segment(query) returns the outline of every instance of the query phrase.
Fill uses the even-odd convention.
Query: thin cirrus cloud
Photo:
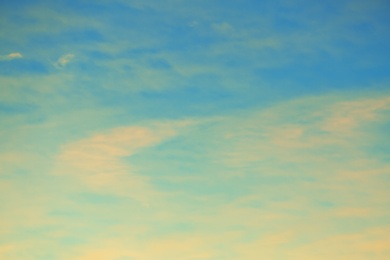
[[[236,148],[227,152],[227,164],[242,163],[258,160],[260,158],[270,158],[282,155],[290,155],[284,160],[293,160],[299,151],[306,153],[310,149],[320,152],[324,149],[348,149],[355,148],[373,137],[371,132],[367,130],[368,126],[387,122],[385,113],[390,107],[390,100],[387,96],[374,98],[359,98],[351,101],[333,100],[332,96],[320,98],[310,98],[294,101],[289,104],[283,104],[250,116],[245,116],[233,121],[233,128],[226,126],[225,139]],[[256,140],[254,144],[248,140]],[[237,125],[241,126],[236,129]]]
[[[64,68],[66,66],[74,59],[75,55],[73,54],[66,54],[62,56],[54,63],[55,67],[60,68]]]
[[[104,133],[96,134],[88,138],[64,145],[61,152],[58,157],[58,174],[75,178],[92,190],[104,193],[111,193],[123,196],[130,196],[145,203],[146,199],[141,196],[148,196],[148,192],[153,193],[152,187],[149,184],[147,178],[143,177],[124,160],[139,152],[143,149],[157,145],[161,142],[176,135],[178,128],[188,124],[184,122],[174,122],[172,123],[161,123],[153,124],[153,128],[135,126],[114,128]]]
[[[287,232],[282,232],[255,242],[244,245],[238,245],[237,249],[243,259],[253,260],[258,259],[259,256],[270,259],[278,259],[285,258],[297,260],[302,259],[306,260],[313,259],[318,259],[322,260],[331,259],[385,259],[388,251],[389,240],[386,234],[389,230],[372,228],[361,232],[334,236],[324,239],[298,246],[287,251],[282,250],[283,246],[294,241],[295,237]]]
[[[6,55],[0,55],[0,61],[10,61],[10,60],[23,58],[23,55],[22,54],[18,52],[13,52],[15,53],[10,53]]]
[[[218,151],[212,159],[228,167],[220,174],[221,178],[231,171],[239,171],[238,175],[232,175],[238,187],[245,178],[251,179],[252,183],[243,186],[247,193],[224,205],[217,208],[213,216],[201,215],[195,216],[206,226],[227,231],[229,227],[240,226],[242,230],[258,231],[255,239],[250,241],[241,241],[231,246],[239,259],[331,259],[365,259],[371,255],[381,259],[388,254],[389,239],[383,230],[388,228],[384,219],[388,214],[387,185],[381,180],[387,175],[389,167],[387,162],[372,154],[367,147],[381,141],[385,134],[377,130],[388,121],[387,112],[390,108],[389,96],[349,99],[341,100],[331,96],[319,98],[309,98],[273,107],[257,114],[225,118],[215,126],[216,135],[209,141]],[[329,122],[340,121],[340,117],[354,124],[336,126],[332,123],[329,127]],[[377,228],[363,228],[358,222],[379,227]],[[340,258],[341,251],[346,258]],[[338,241],[344,241],[342,247]],[[316,252],[323,252],[319,256]]]
[[[330,96],[319,98],[307,98],[271,107],[267,110],[244,116],[237,114],[227,117],[209,120],[195,127],[191,122],[162,122],[112,128],[63,145],[56,161],[56,174],[62,180],[72,180],[72,194],[89,191],[95,194],[110,194],[141,203],[131,204],[129,200],[122,204],[101,206],[76,200],[71,203],[60,196],[47,202],[43,192],[28,205],[30,220],[28,224],[21,225],[20,219],[12,226],[8,220],[8,232],[21,228],[44,227],[46,222],[55,225],[66,225],[69,231],[49,231],[31,242],[26,241],[10,246],[4,245],[2,255],[23,258],[22,249],[39,254],[36,250],[43,241],[53,249],[50,254],[60,259],[95,259],[100,256],[110,259],[129,257],[150,260],[162,257],[169,259],[253,259],[265,258],[274,259],[337,259],[342,251],[348,260],[358,256],[367,257],[375,251],[378,256],[387,254],[386,246],[388,240],[383,229],[360,227],[359,220],[386,229],[382,219],[386,216],[386,185],[379,180],[388,170],[385,162],[374,161],[358,140],[373,135],[368,125],[375,127],[387,121],[388,97],[355,98],[342,99]],[[206,165],[212,163],[219,166],[206,176],[198,172],[202,187],[199,194],[189,194],[172,190],[160,192],[157,179],[152,183],[145,168],[134,167],[128,159],[139,157],[145,150],[152,151],[168,140],[181,140],[184,149],[193,148],[207,155],[199,164]],[[224,201],[225,190],[214,195],[220,184],[224,185],[229,178],[244,193]],[[66,246],[66,253],[54,246],[55,241],[70,239],[76,235],[82,242]],[[356,123],[340,128],[328,127],[328,121],[338,120],[341,115]],[[338,160],[323,159],[323,148],[331,144],[332,153],[339,148]],[[102,230],[92,237],[81,230],[87,227]],[[181,151],[170,151],[166,146],[162,151],[173,157],[181,156]],[[351,136],[353,141],[348,144],[338,141],[339,135]],[[64,205],[70,208],[64,213],[56,213],[55,218],[46,212],[58,211]],[[236,170],[240,171],[241,175],[224,178],[225,173]],[[161,168],[159,179],[170,175],[172,168],[167,171]],[[146,159],[151,166],[156,162],[152,152]],[[181,180],[174,185],[179,189],[189,187]],[[189,224],[190,229],[175,228],[178,223]],[[278,181],[279,176],[287,176],[286,169],[289,175],[288,181]],[[192,129],[186,134],[180,131],[183,126]],[[26,212],[18,210],[7,216],[15,216]],[[356,150],[357,154],[349,154],[350,149]],[[276,159],[278,164],[268,163]],[[302,148],[309,149],[310,153],[306,153]],[[74,214],[79,221],[73,222]],[[287,169],[283,163],[290,163]],[[340,248],[340,241],[346,244]],[[158,200],[158,204],[153,204],[153,200]],[[320,257],[316,252],[324,252]],[[348,230],[342,229],[347,224]],[[48,237],[53,244],[48,244]],[[331,206],[320,206],[324,203]]]
[[[389,40],[388,23],[389,4],[384,1],[344,0],[316,1],[200,1],[114,0],[52,1],[33,0],[20,2],[2,1],[0,11],[2,33],[0,64],[0,259],[64,259],[210,260],[307,259],[389,259],[389,142],[388,137],[390,103],[387,48]]]

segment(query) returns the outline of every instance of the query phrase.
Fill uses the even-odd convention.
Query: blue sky
[[[230,1],[132,0],[26,1],[0,1],[0,259],[122,259],[152,260],[221,259],[388,259],[390,255],[389,147],[390,103],[389,3],[384,0],[362,1]]]

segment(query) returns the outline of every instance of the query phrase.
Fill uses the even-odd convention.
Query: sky
[[[331,0],[327,1],[291,0],[108,0],[0,0],[0,259],[15,260],[269,260],[390,259],[390,140],[386,133],[390,133],[390,3],[386,0]]]

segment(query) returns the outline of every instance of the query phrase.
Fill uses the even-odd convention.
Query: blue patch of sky
[[[13,1],[2,0],[1,2],[0,0],[0,4],[2,7],[0,10],[2,10],[7,13],[7,12],[14,11],[18,11],[25,10],[30,5],[35,5],[36,3],[37,2],[27,0]]]
[[[64,48],[70,50],[74,46],[104,42],[109,43],[112,34],[108,28],[112,25],[119,38],[130,42],[139,41],[140,47],[129,48],[116,56],[97,50],[84,53],[90,60],[74,61],[68,65],[79,78],[74,84],[81,86],[81,93],[97,98],[99,103],[107,105],[122,105],[130,107],[135,103],[135,96],[104,89],[111,84],[123,85],[122,90],[134,90],[126,86],[126,81],[131,82],[132,77],[142,77],[135,73],[131,65],[122,65],[125,71],[117,72],[117,65],[113,67],[97,62],[120,57],[136,60],[146,58],[145,68],[162,70],[172,73],[170,63],[156,57],[161,53],[168,51],[178,56],[183,56],[188,64],[204,65],[211,64],[217,68],[246,73],[251,82],[235,77],[236,92],[234,100],[221,81],[225,79],[229,79],[230,75],[199,75],[184,78],[174,74],[182,83],[172,82],[175,86],[164,93],[142,90],[137,94],[138,104],[146,101],[145,113],[176,115],[179,111],[173,107],[178,106],[182,113],[209,113],[265,103],[272,99],[285,98],[321,93],[331,90],[346,89],[372,84],[388,79],[389,54],[386,50],[386,36],[376,36],[374,43],[355,43],[341,39],[336,34],[331,40],[330,45],[344,51],[341,57],[333,57],[319,48],[308,54],[301,53],[299,49],[289,48],[280,50],[252,51],[245,48],[232,52],[226,52],[217,56],[207,52],[208,46],[230,40],[212,32],[211,27],[191,28],[188,24],[190,20],[171,10],[166,12],[152,8],[138,9],[117,3],[107,6],[95,3],[84,3],[73,1],[63,3],[75,14],[99,19],[107,25],[99,29],[90,27],[72,28],[65,27],[57,34],[40,33],[30,37],[31,48]],[[279,33],[298,33],[307,30],[315,32],[315,27],[307,27],[309,18],[299,17],[303,13],[309,13],[317,18],[317,23],[327,22],[335,15],[345,12],[342,7],[334,2],[309,6],[307,10],[300,8],[305,1],[297,5],[272,5],[267,1],[260,3],[251,1],[223,3],[225,12],[231,12],[232,16],[217,12],[220,2],[213,3],[209,9],[217,16],[213,19],[207,14],[199,18],[206,22],[223,21],[217,17],[224,17],[242,30],[247,24],[253,33],[248,34],[249,38],[258,35],[262,37],[265,29],[270,36],[276,28]],[[27,73],[50,73],[49,65],[41,62],[21,59],[0,64],[2,73],[8,75]],[[270,8],[282,11],[264,29],[259,18],[250,19],[252,12],[266,15]],[[269,60],[288,59],[287,63],[271,68],[256,68],[256,60]],[[371,24],[357,23],[346,29],[362,37],[369,32]],[[376,60],[369,68],[359,65],[360,60]],[[154,43],[142,44],[143,39],[160,39]],[[194,14],[203,8],[202,3],[195,5]],[[318,12],[325,9],[330,12],[321,16],[317,17]],[[152,111],[152,102],[158,109]],[[236,14],[246,14],[241,19]],[[200,87],[205,87],[208,91],[203,91]],[[266,90],[259,85],[268,86]],[[240,92],[241,85],[246,86]],[[179,5],[178,10],[184,7]],[[160,110],[165,106],[165,111]]]
[[[190,232],[196,229],[197,225],[194,223],[189,222],[186,220],[179,221],[177,220],[167,220],[166,222],[162,222],[158,227],[154,227],[149,230],[143,235],[142,234],[141,238],[150,236],[151,235],[159,237],[161,235],[165,235],[171,233],[183,233]]]
[[[111,89],[95,86],[90,82],[88,82],[89,86],[84,85],[81,89],[77,91],[81,97],[89,96],[96,100],[96,104],[107,107],[120,107],[125,110],[130,114],[135,114],[145,118],[152,117],[164,117],[168,118],[173,117],[177,118],[184,114],[188,115],[205,114],[212,112],[218,113],[219,107],[224,105],[225,109],[233,108],[236,101],[228,91],[214,87],[196,87],[198,86],[177,88],[169,90],[155,91],[142,91],[138,93],[131,92],[125,93]],[[72,91],[68,95],[79,95]]]
[[[78,219],[81,221],[86,219],[87,218],[86,213],[79,209],[71,209],[67,208],[69,209],[55,209],[51,210],[46,214],[50,217],[55,218],[76,219]]]
[[[117,196],[111,195],[105,194],[107,195],[102,194],[94,193],[83,192],[83,193],[76,194],[71,197],[71,200],[78,203],[93,204],[117,204],[123,201],[123,198]]]
[[[151,58],[147,60],[147,63],[150,68],[160,70],[168,70],[172,69],[172,67],[170,63],[163,59],[155,58]]]
[[[40,61],[35,60],[23,59],[15,59],[13,60],[0,62],[0,75],[11,76],[18,76],[26,74],[30,74],[45,75],[49,74],[50,70],[47,66],[47,65]]]
[[[15,230],[14,232],[8,234],[7,237],[3,236],[0,238],[0,242],[6,244],[4,243],[9,243],[13,242],[14,243],[24,241],[27,239],[33,239],[37,237],[41,237],[44,236],[49,233],[54,231],[56,229],[51,225],[42,225],[38,226],[33,226],[35,227],[28,226],[24,226],[23,228]]]
[[[254,190],[264,190],[265,193],[268,187],[282,187],[286,185],[298,185],[301,183],[314,183],[318,180],[312,177],[300,174],[292,174],[292,172],[301,172],[300,164],[296,163],[283,163],[274,169],[264,162],[257,163],[267,171],[265,172],[260,169],[258,164],[254,167],[243,165],[236,168],[224,165],[214,159],[212,150],[213,144],[210,140],[214,137],[205,140],[200,136],[190,140],[183,138],[177,137],[158,146],[151,150],[146,150],[141,154],[136,154],[128,158],[129,163],[135,166],[142,165],[143,175],[150,177],[155,187],[164,191],[183,191],[188,192],[194,195],[215,195],[225,200],[231,200],[242,195],[248,195]],[[285,174],[281,175],[280,170],[285,167]],[[237,176],[229,176],[229,173],[237,173]],[[153,164],[147,164],[149,160],[153,160]],[[277,174],[273,174],[273,170],[276,170]]]
[[[17,12],[17,10],[13,9],[12,10],[4,11],[3,11],[5,19],[7,20],[7,23],[12,25],[11,28],[16,29],[16,30],[22,28],[24,27],[22,26],[30,26],[38,23],[38,19],[36,18],[31,17],[27,16],[22,12]]]
[[[36,111],[37,107],[34,105],[30,104],[12,103],[13,104],[7,103],[0,103],[0,114],[13,116],[17,114],[23,114],[30,113]]]
[[[115,58],[115,56],[106,52],[97,50],[83,50],[83,54],[89,58],[94,60],[97,61],[104,61],[111,60]]]
[[[72,49],[70,50],[78,49],[77,45],[84,44],[90,44],[103,42],[105,40],[103,36],[99,32],[92,28],[83,28],[81,29],[66,29],[56,33],[47,33],[45,32],[35,33],[29,36],[28,40],[28,44],[33,48],[38,48],[40,49],[45,48],[49,50],[55,50],[56,48],[60,48],[57,50]]]
[[[329,201],[318,201],[317,204],[322,207],[325,208],[332,208],[336,206],[337,205],[333,202]]]
[[[286,94],[293,96],[305,94],[317,94],[328,90],[351,89],[366,85],[372,85],[372,84],[382,80],[388,80],[390,69],[380,66],[368,69],[355,67],[352,61],[341,60],[337,61],[330,59],[322,59],[321,61],[315,64],[306,64],[298,62],[295,62],[293,66],[289,65],[281,68],[263,68],[255,70],[258,76],[271,86],[276,87],[275,91],[282,91]],[[286,81],[293,85],[293,88],[286,88],[282,86]]]
[[[100,32],[95,29],[91,28],[83,28],[81,29],[74,29],[67,31],[61,33],[61,37],[57,37],[59,41],[62,41],[62,43],[67,43],[68,40],[71,44],[82,44],[89,43],[104,42],[104,37]]]
[[[127,5],[114,1],[109,4],[104,4],[97,2],[89,1],[85,1],[69,0],[67,1],[61,1],[61,8],[65,8],[65,9],[74,13],[82,15],[88,17],[93,17],[98,16],[104,19],[108,15],[114,17],[121,17],[122,14],[126,14],[129,15],[134,14],[130,11],[138,11],[134,9]]]
[[[78,235],[74,234],[72,235],[65,235],[59,238],[58,239],[57,241],[65,246],[72,246],[84,244],[88,244],[88,239],[84,238],[82,238]],[[46,259],[50,260],[56,258],[56,256],[53,252],[53,255],[49,255],[51,256]]]
[[[370,157],[377,161],[379,161],[381,163],[390,163],[390,150],[389,146],[390,142],[387,141],[389,140],[379,140],[383,142],[381,142],[371,143],[371,144],[364,147],[366,153],[370,154]]]

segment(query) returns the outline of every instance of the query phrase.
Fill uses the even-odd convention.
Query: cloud
[[[95,134],[88,138],[64,145],[58,159],[58,167],[60,175],[70,176],[78,180],[86,185],[93,190],[104,193],[112,193],[124,196],[129,196],[147,203],[145,197],[154,193],[153,189],[148,182],[147,178],[137,174],[137,170],[130,165],[125,159],[138,153],[143,149],[157,145],[163,141],[177,134],[177,128],[186,124],[176,122],[172,123],[152,124],[150,127],[133,126],[115,128],[103,133]]]
[[[324,119],[323,124],[321,127],[324,130],[330,132],[341,132],[346,134],[350,134],[355,129],[367,122],[374,122],[380,119],[380,112],[386,110],[390,110],[390,97],[383,97],[379,98],[371,98],[363,99],[355,101],[349,101],[339,102],[330,107],[328,111],[330,115],[329,117]]]
[[[390,109],[390,100],[388,96],[368,98],[358,98],[352,101],[335,99],[334,97],[308,98],[287,103],[259,112],[227,119],[218,127],[229,149],[222,150],[221,158],[225,157],[228,165],[235,166],[241,166],[262,161],[263,163],[270,160],[279,160],[272,165],[278,166],[285,162],[305,163],[309,164],[339,154],[341,159],[349,155],[349,161],[355,156],[364,151],[362,145],[375,137],[372,131],[376,124],[387,122],[385,111]]]
[[[344,252],[347,259],[353,259],[360,254],[366,256],[378,254],[385,259],[389,254],[384,245],[388,245],[388,239],[380,233],[372,242],[364,229],[368,226],[379,226],[388,214],[388,182],[384,181],[389,171],[389,163],[371,151],[387,133],[383,133],[382,127],[389,122],[390,99],[388,95],[361,97],[329,96],[310,97],[283,103],[261,111],[227,117],[215,124],[215,133],[210,144],[217,148],[212,159],[226,166],[219,176],[223,176],[230,171],[241,173],[235,179],[237,184],[248,179],[253,180],[253,184],[246,184],[247,195],[238,197],[225,207],[219,208],[219,212],[214,217],[222,219],[215,225],[249,227],[255,230],[257,238],[250,242],[236,244],[241,259],[257,259],[261,258],[278,259],[343,259],[339,254]],[[353,237],[346,237],[343,243],[338,242],[346,232],[346,225]],[[325,254],[319,257],[314,253],[318,250]],[[380,245],[378,250],[374,248],[374,244]],[[343,248],[338,246],[349,244]]]
[[[10,252],[15,251],[19,249],[17,245],[9,243],[5,244],[0,245],[0,256],[5,259],[7,258],[7,254]]]
[[[71,258],[80,260],[101,259],[140,259],[144,260],[167,259],[174,260],[189,259],[193,260],[208,259],[217,259],[217,256],[222,257],[221,259],[232,259],[230,255],[226,252],[217,252],[222,250],[215,248],[217,241],[231,242],[237,237],[237,233],[230,232],[222,233],[215,233],[205,234],[196,232],[190,235],[186,234],[172,234],[162,237],[153,237],[152,239],[141,241],[134,241],[131,236],[125,235],[109,239],[102,238],[95,242],[99,245],[97,249],[96,244],[82,246],[77,250],[76,257]]]
[[[56,171],[60,176],[52,176],[52,182],[42,184],[42,172],[38,171],[35,186],[28,181],[18,190],[14,186],[4,187],[13,207],[15,202],[22,201],[12,214],[6,214],[8,221],[1,227],[12,235],[13,230],[26,230],[32,226],[47,228],[48,224],[55,225],[54,230],[43,231],[38,239],[31,236],[4,253],[5,259],[25,252],[38,254],[44,246],[51,249],[51,258],[62,259],[130,258],[143,259],[252,259],[358,259],[358,254],[367,256],[375,252],[388,257],[388,240],[380,229],[370,231],[367,227],[380,227],[387,215],[388,196],[387,183],[375,178],[389,172],[382,161],[374,160],[361,146],[362,138],[372,135],[369,128],[386,120],[387,96],[377,97],[352,99],[328,97],[308,98],[279,105],[251,114],[214,118],[192,127],[183,135],[182,127],[188,126],[189,122],[157,122],[114,128],[91,134],[63,145],[57,157]],[[171,156],[177,161],[186,161],[185,167],[177,167],[181,177],[196,177],[200,180],[188,179],[188,184],[200,183],[199,194],[191,193],[185,179],[175,183],[163,192],[157,188],[158,182],[176,170],[169,160]],[[95,203],[83,200],[76,194],[80,192],[121,197],[114,203]],[[346,117],[355,123],[342,128],[330,127],[328,122],[340,117]],[[242,172],[242,177],[220,178],[232,169]],[[20,165],[17,154],[11,153],[5,159]],[[191,169],[191,162],[197,155],[203,155],[196,163],[198,168]],[[153,181],[146,177],[148,166],[155,173]],[[163,141],[182,135],[164,146]],[[348,153],[349,147],[360,154]],[[19,217],[27,215],[30,223]],[[192,150],[193,154],[184,154],[186,150]],[[329,145],[334,157],[329,156]],[[242,190],[236,195],[234,188]],[[159,159],[163,161],[151,167]],[[48,188],[52,193],[41,191]],[[32,191],[25,194],[26,187]],[[323,255],[316,255],[317,250]]]
[[[7,55],[1,55],[0,57],[0,61],[7,61],[15,59],[23,58],[23,55],[21,53],[17,52],[13,53],[11,53]]]
[[[62,56],[61,56],[54,65],[58,68],[62,68],[66,66],[74,57],[74,55],[72,54],[66,54]]]
[[[357,233],[352,232],[336,235],[297,247],[296,249],[291,250],[289,259],[366,259],[387,259],[390,253],[390,248],[389,227],[386,226],[364,229]],[[302,258],[303,255],[306,258]]]
[[[299,236],[305,233],[305,230],[300,230],[292,226],[292,230],[284,231],[273,234],[267,234],[257,240],[232,246],[239,252],[240,259],[245,259],[252,260],[264,258],[269,259],[333,259],[387,259],[390,252],[389,248],[390,240],[388,235],[389,227],[381,227],[364,229],[359,232],[348,232],[341,234],[332,235],[322,239],[317,239],[312,242],[306,240],[304,244],[299,240]],[[310,227],[316,229],[317,227],[312,226]]]
[[[25,161],[26,155],[22,153],[8,152],[3,152],[1,153],[0,154],[0,172],[3,173],[8,172],[6,171],[11,171],[12,168],[15,168],[24,163],[25,163]]]
[[[227,34],[232,33],[233,29],[234,30],[232,26],[228,23],[226,22],[222,22],[224,23],[218,23],[212,24],[212,28],[217,32],[223,34]]]

